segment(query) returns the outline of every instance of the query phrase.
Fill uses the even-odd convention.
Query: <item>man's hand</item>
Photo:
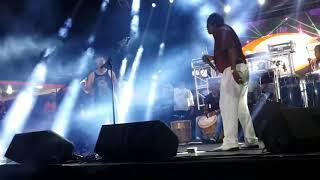
[[[210,55],[209,55],[203,55],[202,58],[203,62],[208,63],[212,63],[210,62],[212,58]]]
[[[239,84],[243,84],[244,83],[243,80],[240,75],[238,71],[234,70],[232,73],[234,80]]]

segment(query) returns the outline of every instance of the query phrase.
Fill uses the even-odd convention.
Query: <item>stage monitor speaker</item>
[[[320,110],[311,108],[281,108],[277,111],[275,110],[271,119],[265,124],[262,134],[262,139],[264,143],[266,148],[269,152],[276,153],[301,153],[320,152]]]
[[[6,152],[5,157],[16,162],[26,164],[43,164],[62,163],[72,158],[74,147],[72,143],[55,133],[51,131],[36,131],[38,132],[33,132],[17,134],[14,136],[9,147]]]
[[[177,152],[178,144],[178,139],[176,135],[165,124],[160,121],[149,121],[147,122],[141,122],[124,124],[110,125],[103,125],[100,132],[95,148],[95,152],[102,157],[104,161],[112,162],[147,161],[160,161],[167,160],[175,156]]]
[[[275,115],[280,113],[281,109],[281,108],[285,108],[286,106],[278,102],[272,101],[265,101],[265,103],[262,103],[256,106],[254,110],[254,113],[256,110],[256,115],[254,115],[252,116],[253,120],[253,123],[254,127],[257,137],[261,139],[262,137],[262,133],[265,128],[265,127],[271,120]]]

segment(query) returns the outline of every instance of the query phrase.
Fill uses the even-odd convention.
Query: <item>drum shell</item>
[[[217,122],[217,118],[218,117],[214,116],[214,120],[208,124],[204,125],[201,125],[200,120],[201,122],[201,118],[205,118],[204,116],[202,117],[197,120],[197,124],[201,131],[202,131],[203,135],[204,135],[208,138],[214,138]]]
[[[177,121],[173,121],[170,123],[171,127],[171,129],[177,136],[180,144],[183,143],[187,143],[191,141],[192,140],[191,127],[191,121],[189,120],[181,120]]]
[[[294,76],[290,77],[283,77],[279,79],[280,90],[281,102],[286,105],[290,107],[304,107],[304,102],[300,85],[300,79],[297,77]]]
[[[308,107],[320,107],[320,74],[311,74],[306,76],[306,88],[308,104]]]

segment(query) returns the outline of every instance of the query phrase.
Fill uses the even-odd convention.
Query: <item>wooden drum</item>
[[[191,121],[189,120],[177,120],[179,121],[175,121],[171,122],[171,130],[177,135],[180,144],[185,143],[187,143],[191,141],[192,140],[191,129]]]
[[[214,116],[209,117],[203,116],[199,117],[198,121],[197,122],[197,123],[199,127],[203,133],[203,134],[209,138],[213,138],[215,133],[217,118],[218,117],[214,115]]]

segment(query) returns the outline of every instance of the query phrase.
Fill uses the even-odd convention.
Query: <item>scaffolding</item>
[[[192,59],[191,65],[192,67],[192,74],[194,78],[195,88],[196,93],[197,107],[199,111],[205,104],[204,103],[205,96],[208,95],[209,91],[209,83],[210,79],[214,78],[218,78],[219,74],[212,68],[208,64],[204,63],[202,59],[200,58],[198,59]]]

